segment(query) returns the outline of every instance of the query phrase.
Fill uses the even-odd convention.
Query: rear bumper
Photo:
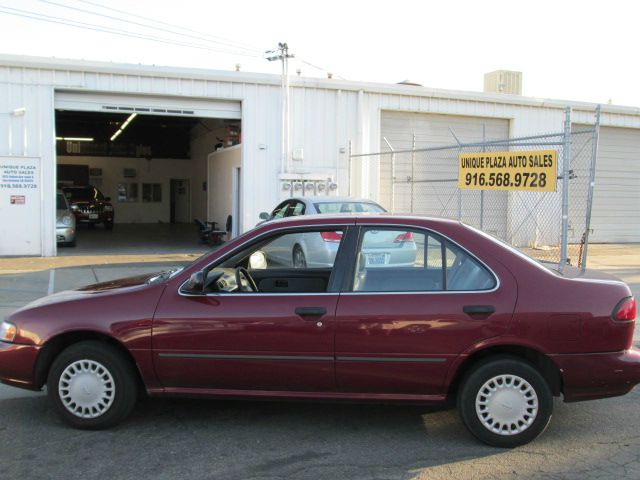
[[[27,389],[37,389],[34,384],[34,373],[37,356],[39,352],[40,347],[29,345],[25,345],[13,344],[0,341],[0,381],[6,384]]]
[[[580,354],[552,355],[553,359],[560,368],[562,373],[564,397],[564,402],[570,402],[610,397],[624,395],[633,389],[640,381],[640,350],[632,348],[621,352],[590,354]]]

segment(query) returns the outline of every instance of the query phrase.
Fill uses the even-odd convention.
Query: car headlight
[[[17,329],[15,325],[7,321],[3,321],[0,325],[0,341],[9,342],[13,342],[17,334]]]
[[[62,217],[62,223],[67,226],[70,226],[72,223],[72,218],[70,215],[66,215]]]
[[[104,211],[107,212],[111,212],[113,211],[113,207],[109,205],[105,205],[104,207]]]
[[[76,204],[72,205],[71,204],[70,209],[73,211],[77,211],[79,209],[78,205],[74,205]]]

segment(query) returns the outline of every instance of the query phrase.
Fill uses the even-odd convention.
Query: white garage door
[[[458,214],[457,165],[457,150],[448,150],[414,154],[397,154],[395,164],[395,190],[392,196],[391,167],[391,155],[383,155],[380,160],[380,203],[398,213],[414,213],[455,218]],[[483,141],[483,129],[486,141],[509,138],[509,120],[489,118],[392,111],[383,111],[381,115],[381,151],[389,151],[385,138],[395,150],[412,149],[413,133],[416,138],[416,148],[423,148],[456,144],[453,132],[462,143]],[[507,226],[507,192],[487,191],[484,197],[485,208],[482,220],[483,229],[489,233],[505,238]],[[479,191],[462,191],[460,206],[463,221],[480,227]],[[412,162],[414,179],[421,181],[413,184],[405,180],[412,174]]]
[[[591,237],[591,242],[640,242],[640,130],[623,128],[603,127],[600,129],[599,146],[596,173],[596,181],[591,225],[593,230]]]

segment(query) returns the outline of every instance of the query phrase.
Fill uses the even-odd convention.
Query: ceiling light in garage
[[[85,137],[56,137],[56,140],[61,141],[67,141],[86,142],[93,142],[95,138]]]
[[[110,139],[110,141],[114,141],[124,130],[129,124],[137,115],[137,113],[132,113],[125,121],[119,129],[114,133]]]

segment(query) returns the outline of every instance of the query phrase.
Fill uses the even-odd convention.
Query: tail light
[[[322,239],[326,242],[334,242],[339,243],[342,239],[342,232],[336,231],[328,231],[324,232],[320,233]]]
[[[405,232],[400,234],[394,239],[394,243],[411,242],[415,241],[414,240],[412,232]]]
[[[634,297],[626,297],[618,303],[613,311],[612,316],[613,319],[619,321],[631,321],[635,319],[636,315],[636,301]]]

